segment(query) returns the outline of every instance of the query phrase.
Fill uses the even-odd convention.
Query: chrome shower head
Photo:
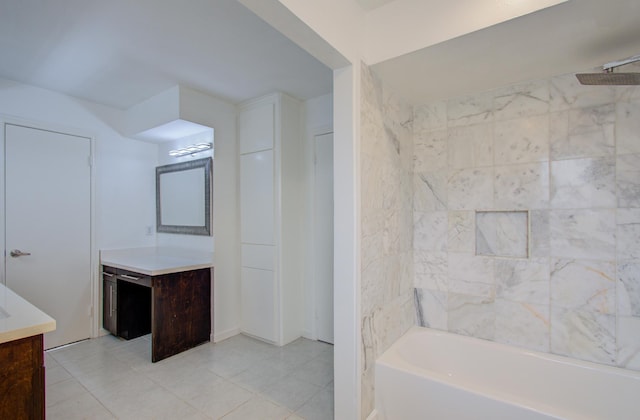
[[[601,73],[589,73],[575,74],[580,83],[584,85],[640,85],[640,73],[614,73],[613,69],[617,67],[635,62],[640,60],[640,54],[623,60],[608,63],[602,66],[603,70]]]
[[[640,73],[622,73],[605,72],[601,73],[590,73],[576,74],[577,78],[582,85],[640,85]]]

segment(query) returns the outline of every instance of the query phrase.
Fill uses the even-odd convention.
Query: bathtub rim
[[[640,381],[640,371],[578,359],[556,354],[533,350],[518,346],[464,335],[442,330],[418,326],[412,326],[381,355],[376,359],[376,363],[379,361],[389,365],[389,362],[393,356],[398,354],[398,349],[411,335],[423,334],[447,337],[457,341],[473,343],[487,347],[493,347],[506,352],[519,354],[548,361],[554,363],[581,367],[589,370],[602,371],[617,375],[628,377],[632,379]],[[419,369],[441,376],[446,379],[448,376],[423,368]],[[396,360],[402,360],[406,365],[415,366],[405,361],[403,357],[398,355]]]
[[[640,383],[640,372],[623,368],[596,363],[554,354],[541,352],[511,345],[426,327],[413,326],[391,345],[376,361],[376,366],[380,365],[392,370],[397,370],[409,375],[421,377],[448,387],[453,387],[478,396],[486,397],[505,404],[517,405],[538,413],[561,419],[569,418],[580,419],[586,417],[576,417],[576,413],[565,408],[550,405],[540,401],[526,399],[502,390],[491,389],[480,391],[475,384],[468,385],[456,377],[452,378],[443,373],[412,364],[403,356],[398,351],[412,335],[426,335],[446,338],[462,343],[492,347],[499,351],[503,351],[528,357],[533,357],[556,364],[575,366],[595,371],[608,373],[629,378]],[[378,371],[375,377],[378,378]]]

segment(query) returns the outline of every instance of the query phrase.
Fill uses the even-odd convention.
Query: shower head
[[[640,73],[623,73],[604,72],[600,73],[588,73],[576,74],[577,78],[582,85],[640,85]]]
[[[580,83],[584,85],[640,85],[640,73],[614,73],[613,69],[617,67],[635,62],[640,60],[640,54],[623,60],[608,63],[602,66],[603,71],[600,73],[589,73],[575,74]]]

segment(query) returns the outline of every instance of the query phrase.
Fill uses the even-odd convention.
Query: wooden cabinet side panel
[[[152,361],[155,362],[201,344],[210,340],[211,328],[211,269],[202,269],[153,277],[152,300],[152,311],[153,315],[152,330]]]
[[[43,350],[43,335],[38,335],[0,344],[0,419],[44,419],[45,396]]]

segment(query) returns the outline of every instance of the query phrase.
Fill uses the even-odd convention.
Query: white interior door
[[[10,124],[5,124],[5,281],[7,286],[56,320],[56,330],[45,335],[45,348],[51,348],[90,337],[91,329],[91,224],[90,199],[91,181],[90,162],[91,148],[90,139],[66,134]],[[9,253],[16,250],[30,255],[13,256]]]
[[[315,256],[316,322],[318,340],[333,343],[333,218],[334,213],[333,176],[333,133],[314,136],[315,167],[314,172],[314,222]]]

